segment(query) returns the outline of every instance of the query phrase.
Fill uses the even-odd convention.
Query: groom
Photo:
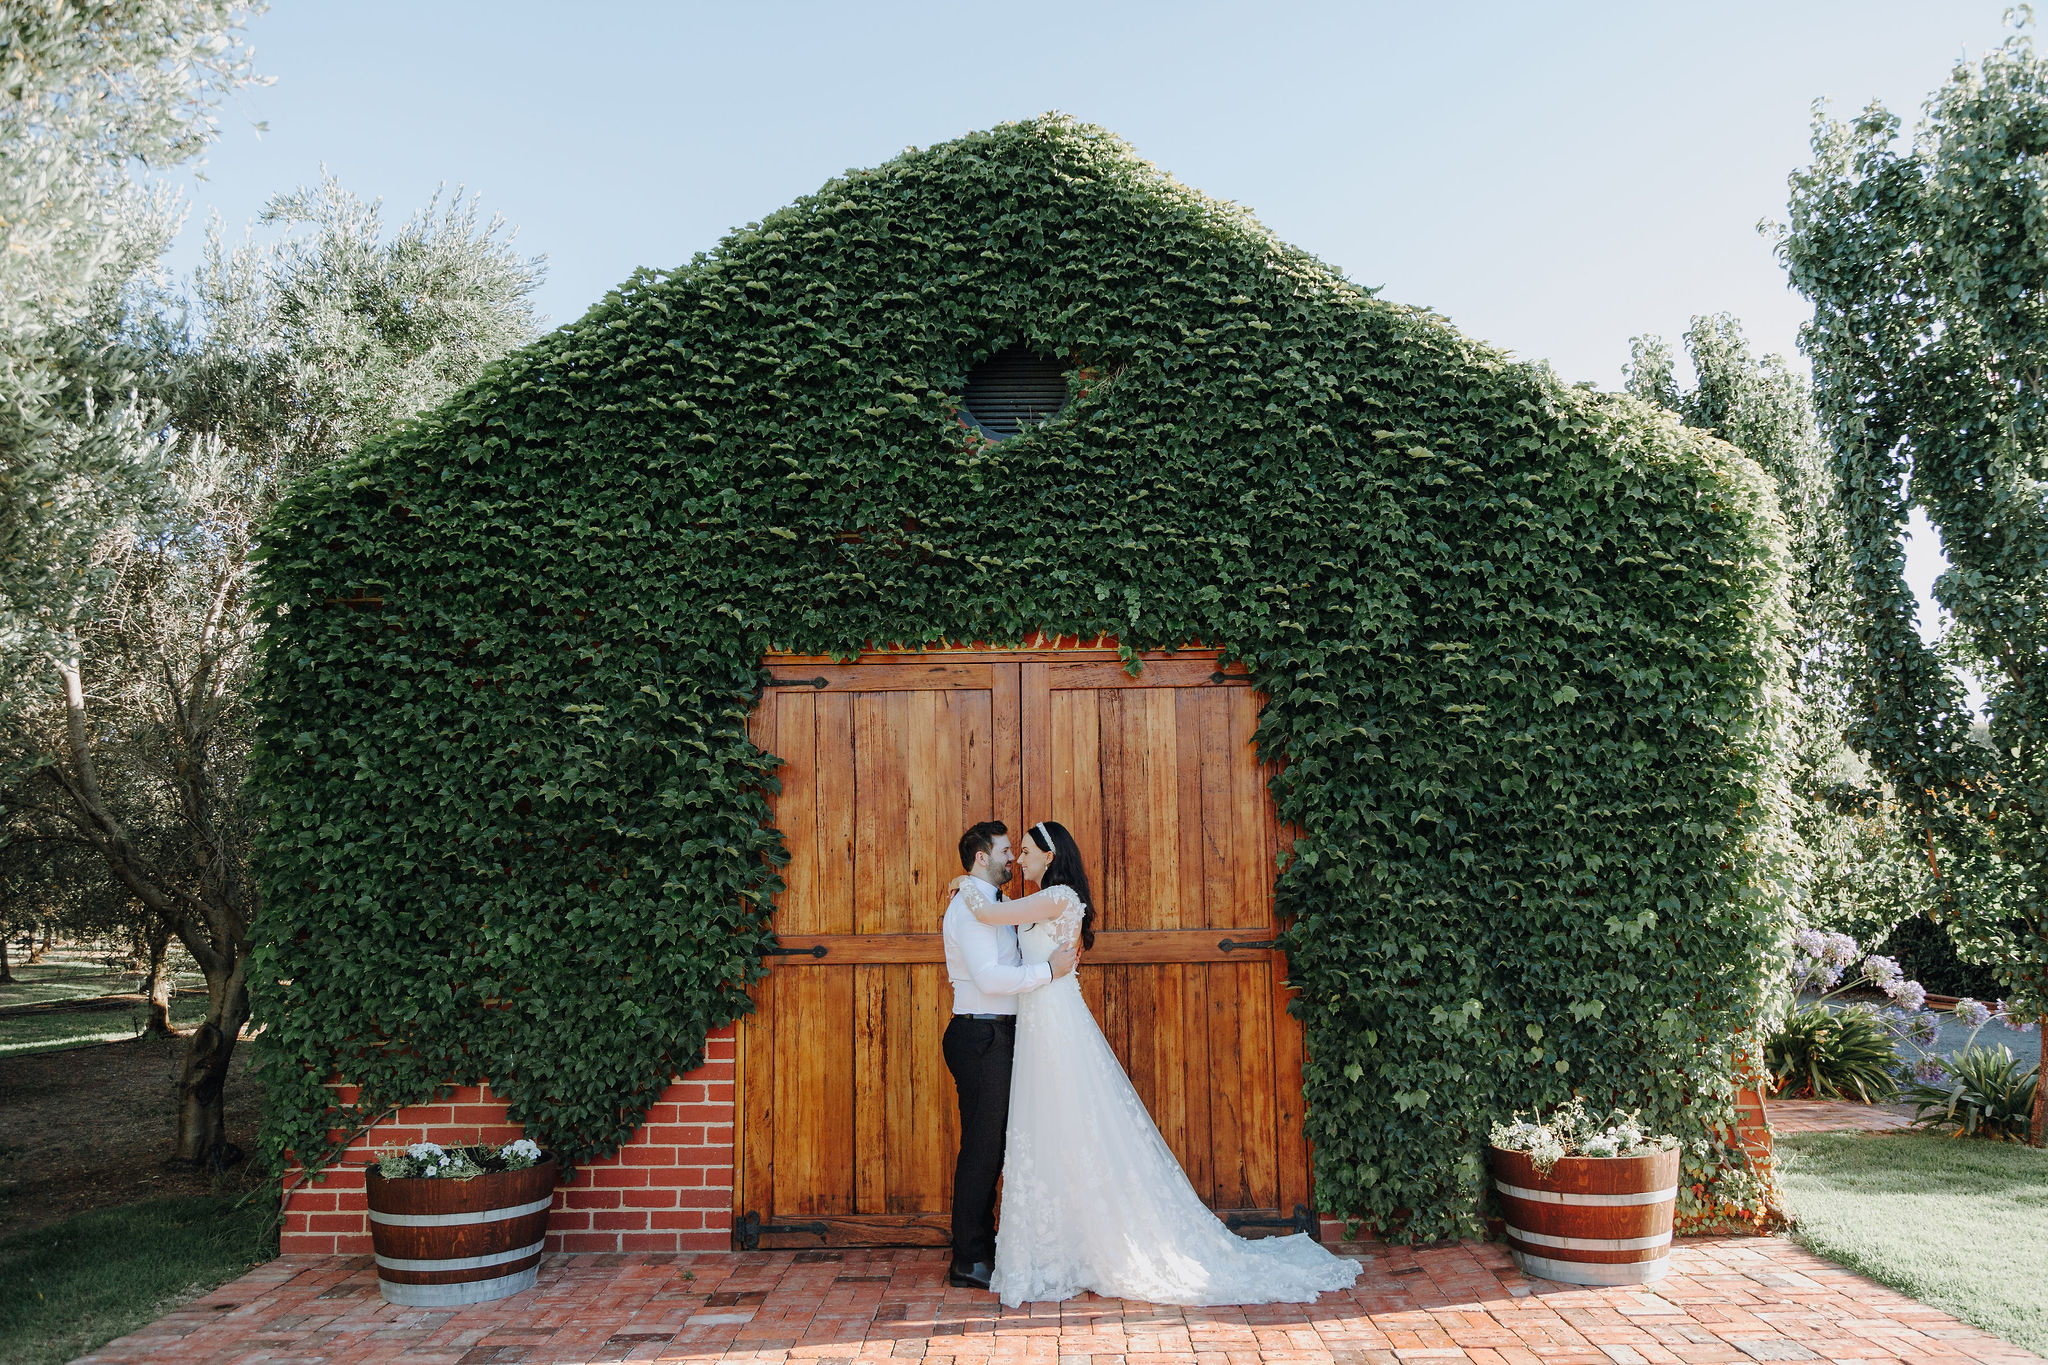
[[[990,1289],[995,1247],[995,1197],[1004,1154],[1016,1020],[1016,997],[1075,970],[1076,953],[1071,947],[1058,950],[1046,964],[1022,964],[1015,927],[985,925],[973,915],[965,890],[953,897],[944,914],[943,937],[948,975],[953,988],[953,1014],[943,1039],[943,1053],[959,1094],[961,1136],[954,1180],[950,1284],[956,1287]],[[985,884],[989,900],[1001,900],[1001,887],[1010,880],[1013,858],[1006,827],[1001,821],[980,821],[960,836],[959,852],[964,871]]]

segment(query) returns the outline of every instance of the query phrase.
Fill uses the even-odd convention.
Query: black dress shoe
[[[992,1265],[986,1262],[977,1262],[965,1267],[954,1261],[950,1266],[948,1280],[952,1287],[986,1290],[990,1290],[993,1270]]]

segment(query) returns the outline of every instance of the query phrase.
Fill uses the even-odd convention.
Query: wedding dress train
[[[1005,1305],[1065,1299],[1083,1291],[1161,1304],[1204,1305],[1313,1301],[1321,1291],[1349,1288],[1360,1274],[1356,1262],[1335,1256],[1305,1234],[1251,1241],[1233,1234],[1199,1199],[1082,999],[1076,973],[1020,996],[993,1287]],[[1066,908],[1057,919],[1021,928],[1018,939],[1026,962],[1042,962],[1078,936],[1082,905],[1071,890],[1060,888]]]

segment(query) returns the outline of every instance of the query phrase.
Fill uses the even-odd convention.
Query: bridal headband
[[[1043,821],[1034,826],[1034,832],[1042,838],[1045,851],[1052,852],[1055,848],[1053,839]]]

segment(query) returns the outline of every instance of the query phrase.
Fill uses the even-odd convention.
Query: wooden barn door
[[[981,819],[1062,819],[1081,841],[1096,879],[1100,935],[1082,970],[1084,994],[1203,1199],[1238,1219],[1270,1220],[1308,1202],[1308,1157],[1300,1126],[1301,1033],[1284,1009],[1281,960],[1259,944],[1272,937],[1273,814],[1250,742],[1257,701],[1243,676],[1218,675],[1213,657],[1151,661],[1134,681],[1109,657],[1042,651],[932,657],[870,656],[851,666],[779,657],[752,725],[755,742],[784,760],[775,812],[791,855],[774,921],[780,945],[740,1032],[740,1106],[734,1212],[737,1246],[946,1245],[958,1111],[939,1043],[951,1010],[939,926],[960,830]]]
[[[736,1202],[739,1245],[946,1244],[958,1128],[956,1096],[938,1044],[952,1009],[941,940],[942,890],[959,871],[956,842],[966,826],[1019,804],[1017,667],[984,663],[893,662],[881,664],[780,666],[752,721],[754,742],[783,759],[775,816],[790,854],[773,922],[784,954],[770,959],[771,975],[755,987],[756,1012],[742,1024]]]
[[[1241,1223],[1263,1228],[1309,1204],[1308,1152],[1301,1128],[1303,1034],[1285,1008],[1284,961],[1263,946],[1276,933],[1271,897],[1277,839],[1274,811],[1252,741],[1259,705],[1241,669],[1219,674],[1214,660],[1182,657],[1148,663],[1136,679],[1115,662],[1034,662],[1023,665],[1026,811],[1060,819],[1077,838],[1094,884],[1099,944],[1082,973],[1083,992],[1140,1095],[1205,1203]]]

